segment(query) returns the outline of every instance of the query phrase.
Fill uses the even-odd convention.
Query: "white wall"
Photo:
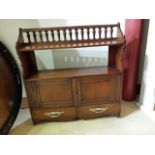
[[[36,52],[37,58],[37,63],[40,69],[62,68],[71,67],[93,66],[103,65],[107,64],[106,58],[108,49],[104,47],[100,47],[102,48],[73,49],[69,49],[58,52],[58,50],[50,50],[42,52]],[[20,63],[20,62],[16,53],[15,46],[16,41],[17,39],[18,31],[19,27],[24,28],[41,27],[62,26],[79,25],[100,24],[107,24],[120,22],[123,30],[124,31],[125,20],[123,19],[106,20],[104,19],[90,19],[76,20],[71,19],[67,20],[63,19],[51,19],[25,20],[16,20],[10,19],[12,20],[0,20],[0,40],[8,47],[10,51],[13,55],[17,62],[20,67],[21,73],[22,71]],[[26,96],[25,91],[25,89],[23,92],[23,96]]]
[[[148,112],[148,114],[152,115],[154,118],[155,120],[155,112],[152,110],[154,110],[155,100],[155,59],[154,40],[155,28],[154,30],[155,24],[155,20],[150,20],[150,22],[148,34],[148,41],[146,51],[145,57],[145,61],[143,73],[142,86],[141,90],[140,99],[138,104],[144,111]]]

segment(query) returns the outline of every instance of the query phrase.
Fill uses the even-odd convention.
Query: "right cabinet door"
[[[101,104],[105,103],[116,102],[120,101],[121,89],[121,77],[120,75],[106,76],[102,75],[100,76],[96,76],[80,78],[77,79],[77,83],[78,87],[77,91],[79,103],[81,105]]]

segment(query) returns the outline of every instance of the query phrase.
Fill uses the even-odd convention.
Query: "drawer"
[[[76,118],[76,111],[74,107],[69,107],[67,108],[63,108],[47,109],[41,109],[31,110],[32,120],[33,118],[34,123],[37,123],[45,121],[63,121],[72,120]]]
[[[86,119],[99,117],[108,115],[119,116],[120,114],[120,103],[110,103],[108,104],[102,104],[96,105],[86,106],[82,106],[78,108],[78,114],[79,118],[81,118]]]

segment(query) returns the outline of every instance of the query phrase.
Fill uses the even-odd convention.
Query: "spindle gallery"
[[[19,34],[16,46],[17,52],[21,61],[24,73],[24,80],[29,103],[29,105],[33,122],[36,123],[47,121],[61,121],[77,119],[83,119],[94,118],[109,115],[119,116],[121,108],[120,109],[122,74],[122,55],[125,44],[125,40],[119,24],[101,25],[75,26],[63,27],[39,28],[23,29],[19,28]],[[36,59],[34,51],[39,50],[52,49],[56,49],[57,52],[61,52],[58,49],[95,47],[96,46],[109,46],[108,66],[65,69],[60,69],[39,71],[37,67]]]

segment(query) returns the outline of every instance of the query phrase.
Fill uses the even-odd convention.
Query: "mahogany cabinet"
[[[115,24],[111,25],[95,25],[85,26],[63,27],[46,28],[28,29],[20,29],[19,35],[16,48],[24,71],[24,80],[29,103],[29,106],[33,122],[36,123],[47,121],[63,121],[77,119],[83,119],[94,118],[108,115],[119,116],[121,110],[120,106],[122,86],[122,56],[125,43],[125,39],[120,28],[120,24]],[[59,69],[39,71],[37,68],[36,59],[34,52],[35,50],[48,49],[77,48],[88,47],[92,47],[94,46],[109,46],[108,66],[63,69]],[[118,31],[114,37],[115,28]],[[87,35],[87,39],[83,37]],[[38,40],[39,36],[41,40]]]

